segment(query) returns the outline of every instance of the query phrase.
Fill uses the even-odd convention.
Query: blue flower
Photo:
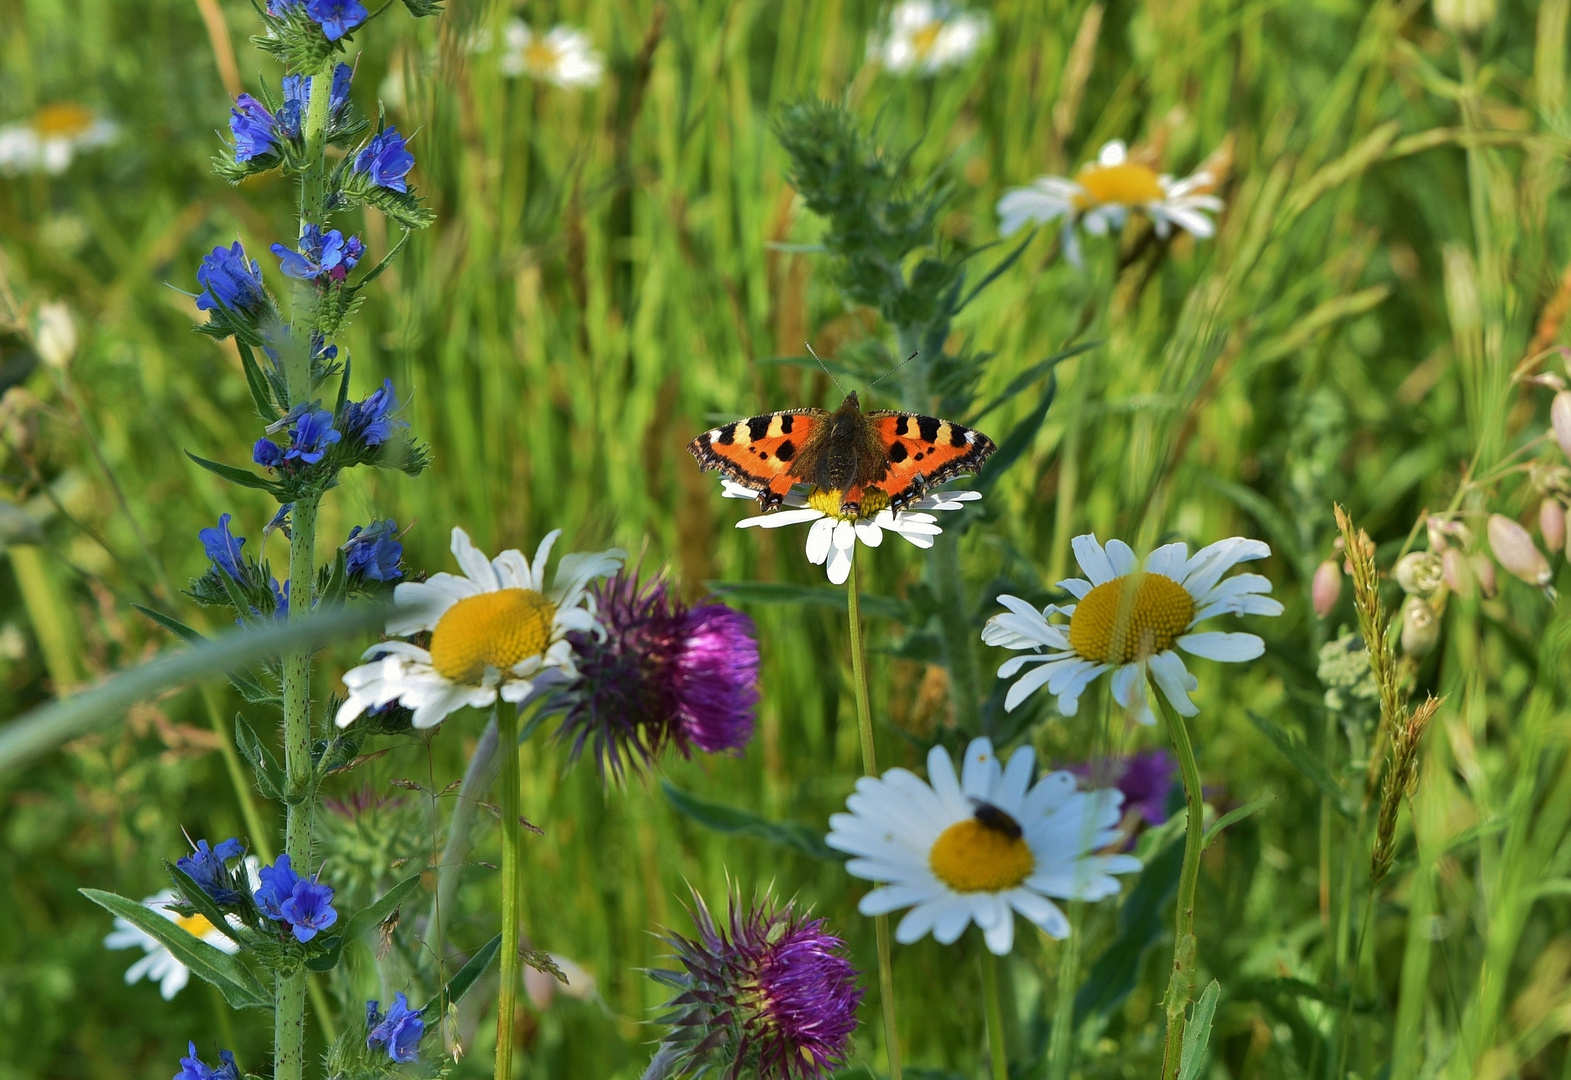
[[[396,128],[390,127],[371,138],[354,160],[353,170],[367,175],[372,184],[399,192],[408,192],[408,187],[405,178],[414,164],[414,158],[405,148],[406,141]]]
[[[234,156],[237,161],[244,162],[269,153],[276,145],[276,118],[252,95],[241,93],[231,111],[229,126],[234,139]]]
[[[319,226],[312,224],[305,227],[300,240],[300,251],[293,251],[278,242],[272,245],[271,250],[281,261],[282,273],[292,278],[309,281],[325,277],[334,283],[342,283],[366,251],[363,242],[356,236],[345,237],[338,229],[324,231]]]
[[[288,923],[296,939],[302,943],[310,941],[318,933],[332,926],[337,920],[337,912],[331,905],[334,895],[334,889],[324,884],[320,884],[314,879],[300,879],[295,883],[290,897],[279,906],[284,921]]]
[[[336,116],[348,103],[353,74],[353,70],[348,64],[338,63],[335,67],[331,87],[329,103],[330,114]]]
[[[383,386],[369,395],[363,401],[346,403],[344,410],[341,427],[344,433],[351,441],[370,447],[381,445],[389,439],[395,426],[403,426],[404,421],[396,421],[390,415],[398,406],[392,379],[384,379]]]
[[[343,548],[346,555],[346,569],[349,576],[383,582],[396,581],[404,575],[401,567],[402,545],[395,537],[397,526],[393,518],[382,521],[374,521],[363,529],[358,525],[353,527]]]
[[[239,902],[241,894],[233,888],[233,880],[226,865],[227,860],[240,857],[244,850],[238,838],[231,838],[210,849],[206,839],[198,840],[194,852],[177,860],[176,866],[186,874],[218,905],[232,905]]]
[[[310,79],[307,75],[286,75],[282,81],[283,104],[280,108],[277,119],[279,132],[289,138],[299,138],[301,134],[301,121],[308,107]],[[340,63],[335,66],[329,99],[329,118],[336,118],[348,102],[353,70],[348,64]]]
[[[306,9],[307,16],[320,25],[326,38],[335,42],[365,22],[369,15],[368,10],[357,0],[307,0]]]
[[[240,1075],[233,1052],[226,1050],[219,1051],[220,1065],[216,1068],[208,1066],[198,1058],[194,1042],[188,1042],[188,1056],[180,1059],[181,1070],[172,1080],[240,1080]]]
[[[306,410],[298,416],[291,430],[291,445],[283,454],[284,460],[298,460],[307,464],[319,463],[325,455],[328,447],[339,442],[343,436],[333,428],[333,415],[330,410]]]
[[[271,579],[270,584],[275,603],[274,617],[280,619],[288,618],[289,606],[290,582],[286,580],[280,589],[277,579]]]
[[[203,259],[196,276],[204,290],[197,298],[198,310],[229,309],[249,310],[259,307],[265,300],[260,268],[255,260],[247,260],[242,244],[238,240],[230,247],[219,246]]]
[[[253,448],[253,461],[257,464],[269,468],[276,468],[283,461],[283,450],[270,439],[264,437],[257,440]]]
[[[384,1019],[379,1012],[379,1002],[374,1000],[367,1003],[368,1048],[378,1043],[384,1044],[392,1061],[401,1063],[415,1061],[418,1055],[418,1045],[426,1027],[419,1012],[409,1008],[405,993],[398,992]]]
[[[213,565],[233,580],[238,582],[244,580],[245,574],[241,557],[241,549],[246,541],[231,534],[229,529],[230,513],[220,515],[216,528],[200,529],[198,536],[207,556]]]
[[[294,887],[301,880],[292,868],[290,856],[286,853],[280,855],[274,865],[262,867],[259,871],[261,886],[254,894],[255,903],[264,915],[276,921],[283,921],[282,905],[291,898]]]
[[[305,0],[268,0],[266,7],[267,14],[274,17],[283,17],[289,12],[302,6]]]

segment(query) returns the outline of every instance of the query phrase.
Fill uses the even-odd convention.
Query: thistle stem
[[[857,567],[853,558],[847,583],[850,643],[855,700],[865,776],[877,776],[870,703],[866,676],[857,581]],[[874,917],[879,969],[880,993],[890,1080],[901,1080],[901,1076],[888,919],[887,914]]]
[[[498,747],[501,763],[502,853],[502,936],[494,1080],[511,1080],[514,1026],[519,975],[521,805],[521,775],[518,752],[519,712],[517,707],[500,702],[495,712],[498,725]]]
[[[1191,995],[1197,950],[1194,928],[1195,901],[1204,828],[1202,788],[1193,747],[1184,719],[1179,715],[1153,680],[1149,690],[1164,717],[1179,765],[1185,789],[1187,813],[1185,844],[1177,895],[1173,968],[1164,1000],[1167,1021],[1162,1074],[1163,1080],[1176,1080],[1180,1069],[1187,1008]]]
[[[981,955],[982,980],[992,1080],[1008,1080],[1007,1056],[998,981],[998,960],[984,944]]]

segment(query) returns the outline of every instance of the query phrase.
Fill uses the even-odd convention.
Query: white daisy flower
[[[507,550],[489,562],[461,528],[453,528],[451,549],[465,576],[437,573],[422,583],[399,583],[393,592],[396,611],[385,627],[389,635],[404,636],[431,631],[429,649],[403,641],[384,641],[369,648],[363,656],[368,662],[343,674],[349,696],[337,713],[336,722],[342,728],[366,711],[397,701],[413,711],[416,728],[430,728],[464,706],[489,707],[499,698],[516,704],[528,698],[541,678],[560,675],[576,678],[568,632],[603,633],[586,590],[592,580],[614,574],[627,555],[622,549],[564,555],[560,560],[550,589],[544,588],[546,563],[560,530],[551,531],[541,542],[532,565],[518,550]]]
[[[1117,789],[1081,791],[1072,773],[1055,771],[1032,786],[1034,752],[1021,746],[1002,769],[987,738],[976,738],[966,750],[961,777],[957,778],[947,750],[937,746],[928,753],[928,782],[899,767],[878,778],[862,777],[847,804],[850,812],[832,815],[828,845],[853,856],[846,868],[852,875],[885,884],[863,896],[858,909],[870,917],[912,907],[896,928],[896,941],[909,945],[931,932],[940,943],[951,944],[974,920],[994,955],[1008,954],[1014,941],[1014,912],[1018,912],[1055,939],[1068,937],[1071,924],[1051,898],[1098,900],[1117,894],[1121,885],[1110,875],[1140,870],[1140,860],[1128,855],[1095,853],[1124,838],[1117,828],[1123,796]]]
[[[933,492],[898,511],[889,510],[887,496],[873,488],[865,491],[860,516],[851,520],[839,514],[842,492],[822,491],[797,485],[785,499],[782,509],[738,521],[737,528],[755,527],[774,528],[812,522],[806,545],[807,556],[813,565],[826,565],[830,582],[843,585],[849,575],[856,543],[871,547],[881,546],[885,530],[893,532],[917,547],[929,549],[942,530],[930,510],[949,511],[963,509],[964,503],[982,498],[980,492],[968,490]],[[757,501],[759,493],[728,480],[723,480],[723,497]]]
[[[0,126],[0,173],[11,175],[27,172],[45,172],[53,176],[64,172],[77,152],[102,146],[112,141],[118,133],[117,126],[85,106],[76,103],[64,102],[43,106],[30,118]]]
[[[190,970],[182,963],[157,939],[123,918],[115,916],[113,930],[104,938],[104,945],[109,949],[142,948],[145,953],[126,971],[125,982],[130,985],[145,977],[150,981],[159,983],[161,996],[166,1000],[172,999],[189,982]],[[174,890],[167,890],[143,899],[143,904],[200,939],[232,956],[240,947],[200,913],[182,917],[165,905],[180,898]]]
[[[604,68],[603,58],[592,47],[591,38],[583,31],[560,24],[543,36],[536,34],[523,20],[514,19],[509,21],[505,29],[505,51],[499,66],[504,76],[515,77],[526,74],[562,87],[589,87],[599,83]]]
[[[1029,186],[1007,190],[997,203],[1001,235],[1009,236],[1028,224],[1047,223],[1063,217],[1063,247],[1066,257],[1077,267],[1083,262],[1074,226],[1077,220],[1088,233],[1099,236],[1122,226],[1130,210],[1143,210],[1151,219],[1158,235],[1166,239],[1174,224],[1197,237],[1205,238],[1214,235],[1214,224],[1203,211],[1220,212],[1224,203],[1210,192],[1215,185],[1214,177],[1203,171],[1179,181],[1146,165],[1129,159],[1125,143],[1114,139],[1103,146],[1095,163],[1082,166],[1074,179],[1052,176],[1041,177]]]
[[[933,75],[945,68],[962,64],[976,52],[987,35],[990,23],[984,14],[956,8],[947,3],[930,0],[902,0],[890,9],[886,33],[871,37],[867,54],[891,73]]]
[[[1197,623],[1220,614],[1277,616],[1284,607],[1269,596],[1270,581],[1257,573],[1222,577],[1238,563],[1268,557],[1270,548],[1262,541],[1235,537],[1211,544],[1190,557],[1185,543],[1166,544],[1149,554],[1141,572],[1130,546],[1114,538],[1103,548],[1091,533],[1073,539],[1072,546],[1085,577],[1058,582],[1078,603],[1048,606],[1040,611],[1018,597],[1002,594],[998,600],[1010,611],[990,618],[981,635],[987,644],[1034,653],[1011,659],[1001,666],[997,676],[1008,679],[1027,666],[1032,669],[1011,686],[1004,705],[1011,711],[1042,686],[1058,696],[1059,713],[1073,716],[1084,689],[1103,672],[1112,670],[1112,694],[1119,705],[1132,710],[1142,723],[1155,723],[1145,693],[1147,669],[1176,711],[1188,717],[1199,711],[1187,695],[1199,687],[1177,650],[1218,661],[1239,662],[1255,659],[1265,651],[1262,639],[1251,633],[1192,632]],[[1047,622],[1054,612],[1069,617],[1068,625]]]

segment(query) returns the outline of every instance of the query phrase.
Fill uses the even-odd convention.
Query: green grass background
[[[415,25],[395,11],[359,34],[355,101],[417,133],[415,179],[439,218],[376,285],[346,338],[359,394],[391,375],[437,463],[423,478],[355,474],[328,498],[319,528],[330,539],[374,515],[399,519],[410,565],[448,570],[447,531],[457,523],[493,552],[563,527],[572,550],[620,543],[696,597],[713,581],[822,582],[802,556],[802,530],[736,532],[739,515],[682,449],[713,418],[838,400],[820,375],[775,362],[811,339],[823,353],[890,329],[843,304],[809,245],[822,226],[794,200],[769,122],[777,106],[805,94],[841,96],[924,176],[943,169],[957,185],[941,234],[962,249],[996,239],[993,205],[1004,188],[1087,161],[1108,137],[1157,146],[1167,169],[1183,174],[1220,149],[1231,161],[1217,238],[1160,245],[1091,240],[1084,274],[1061,261],[1050,229],[960,318],[954,339],[994,353],[983,395],[1073,340],[1101,343],[1063,366],[1059,398],[1028,455],[989,497],[961,552],[979,626],[1001,586],[1042,590],[1073,531],[1203,543],[1235,532],[1267,538],[1284,617],[1262,626],[1268,657],[1244,671],[1199,663],[1201,769],[1217,806],[1275,792],[1277,802],[1207,853],[1199,911],[1201,977],[1224,983],[1208,1077],[1327,1076],[1337,982],[1362,907],[1368,836],[1323,811],[1321,793],[1248,720],[1252,710],[1299,734],[1358,801],[1347,746],[1321,707],[1315,653],[1352,608],[1319,622],[1307,608],[1307,581],[1331,547],[1336,499],[1394,555],[1423,509],[1450,505],[1469,461],[1479,477],[1544,431],[1549,395],[1511,382],[1566,262],[1567,0],[1504,1],[1479,35],[1458,39],[1418,2],[998,2],[992,41],[977,61],[929,80],[896,78],[862,63],[877,4],[839,0],[560,3],[518,9],[535,24],[581,24],[608,58],[607,80],[588,93],[508,79],[461,43],[512,14],[502,5],[453,0],[444,18]],[[193,615],[176,586],[205,565],[194,533],[227,510],[255,546],[272,507],[201,472],[181,451],[240,463],[257,432],[236,355],[189,330],[199,255],[238,234],[254,254],[292,231],[291,191],[276,177],[228,188],[208,168],[227,114],[222,59],[232,45],[247,86],[279,73],[245,42],[256,21],[248,4],[219,0],[217,38],[193,0],[0,0],[0,122],[57,99],[87,102],[122,125],[123,138],[57,177],[0,177],[0,364],[4,495],[42,527],[45,543],[15,546],[0,582],[0,618],[21,640],[0,665],[0,711],[9,716],[169,644],[129,603]],[[1349,1063],[1358,1076],[1565,1076],[1571,1007],[1565,622],[1534,591],[1508,580],[1498,603],[1454,606],[1414,686],[1451,695],[1425,746],[1417,847],[1404,819],[1397,876],[1382,893],[1357,978]],[[134,955],[100,947],[109,919],[75,892],[84,885],[144,896],[190,835],[222,838],[242,828],[202,695],[185,690],[0,785],[0,1077],[167,1077],[189,1038],[234,1046],[249,1069],[266,1067],[267,1017],[228,1014],[201,984],[165,1004],[151,986],[120,981]],[[524,813],[546,831],[526,844],[528,937],[594,972],[600,998],[523,1014],[523,1076],[637,1076],[647,1059],[659,925],[685,930],[685,882],[719,903],[728,881],[814,904],[873,969],[872,932],[840,867],[681,819],[653,780],[610,791],[540,738],[526,746]],[[842,620],[823,607],[756,606],[765,671],[757,738],[743,758],[664,765],[677,787],[767,816],[823,826],[860,771]],[[971,1077],[983,1067],[977,940],[896,948],[906,1061]],[[468,713],[338,782],[407,800],[360,839],[368,887],[396,858],[428,853],[432,800],[391,780],[439,790],[460,774],[483,718]],[[912,764],[944,720],[941,670],[889,652],[913,628],[872,620],[872,676],[882,764]],[[1147,954],[1127,1003],[1079,1031],[1077,1072],[1089,1078],[1155,1074],[1168,940]],[[1018,1076],[1033,1075],[1062,949],[1024,932],[1007,971]],[[67,375],[27,369],[29,313],[56,297],[73,305],[84,342]],[[1069,721],[1042,716],[1030,735],[1048,760],[1077,761],[1107,743],[1092,709]],[[461,888],[453,942],[469,948],[495,933],[496,879],[477,868]],[[868,593],[903,596],[921,576],[919,555],[894,541],[861,557]],[[1533,478],[1511,472],[1465,492],[1464,509],[1531,518]],[[1107,904],[1085,917],[1088,960],[1114,939],[1116,912]],[[488,1074],[488,1016],[453,1075]],[[318,662],[322,694],[365,644],[355,640]],[[353,222],[379,256],[396,236],[371,214]],[[997,437],[1035,403],[1022,398],[984,424]],[[881,1062],[871,998],[858,1060]],[[1115,734],[1118,749],[1161,741],[1144,730]],[[365,956],[352,975],[363,997],[377,979]],[[662,22],[645,80],[639,50]],[[977,646],[988,680],[1001,655]],[[224,688],[216,715],[241,708]]]

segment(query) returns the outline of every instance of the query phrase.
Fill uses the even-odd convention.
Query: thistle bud
[[[1471,599],[1477,592],[1477,580],[1464,554],[1458,549],[1452,548],[1445,551],[1442,557],[1442,570],[1444,581],[1451,592],[1466,599]]]
[[[1490,599],[1498,594],[1498,583],[1494,563],[1486,554],[1479,552],[1469,557],[1469,566],[1478,583],[1482,596],[1486,599]]]
[[[1410,595],[1402,607],[1401,643],[1404,654],[1415,659],[1421,659],[1432,651],[1438,641],[1440,626],[1436,613],[1426,600],[1416,595]]]
[[[70,308],[63,301],[41,305],[38,312],[34,330],[34,346],[40,358],[48,365],[58,370],[64,370],[76,352],[78,344],[77,334]]]
[[[1312,606],[1316,615],[1321,618],[1327,617],[1335,607],[1342,590],[1342,572],[1337,560],[1327,559],[1320,564],[1313,577],[1311,591]]]
[[[1553,397],[1550,413],[1551,425],[1554,439],[1567,457],[1571,459],[1571,391],[1561,391]]]
[[[1542,588],[1552,580],[1552,572],[1547,560],[1534,544],[1528,531],[1515,521],[1495,512],[1489,516],[1487,529],[1491,550],[1501,567],[1531,585]]]
[[[1542,501],[1539,508],[1539,519],[1540,531],[1549,553],[1556,554],[1563,550],[1565,542],[1566,520],[1565,509],[1561,502],[1552,495]]]
[[[1394,569],[1394,576],[1407,594],[1427,597],[1439,587],[1443,580],[1442,559],[1432,551],[1414,551],[1400,559]]]

